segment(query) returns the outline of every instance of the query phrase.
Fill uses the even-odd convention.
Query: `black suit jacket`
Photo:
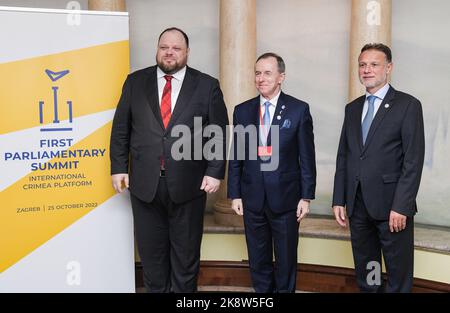
[[[130,192],[143,201],[150,202],[154,199],[159,180],[160,166],[160,156],[165,158],[166,179],[170,196],[175,203],[181,203],[195,198],[205,193],[200,188],[203,176],[207,175],[219,179],[223,179],[225,171],[225,158],[208,161],[203,155],[202,151],[205,144],[210,138],[202,137],[203,127],[209,124],[215,124],[224,130],[228,122],[227,112],[218,80],[187,66],[185,77],[167,129],[164,129],[160,111],[157,81],[157,67],[153,66],[135,72],[129,75],[125,81],[113,122],[110,147],[111,174],[130,173]],[[178,125],[184,125],[181,131],[190,130],[190,134],[183,137],[184,148],[193,151],[188,151],[190,158],[179,160],[174,159],[171,150],[174,143],[180,144],[178,133],[171,134],[172,129]],[[223,136],[216,135],[209,144],[225,146],[225,141]],[[194,137],[194,117],[201,117],[200,130]]]
[[[382,220],[388,219],[391,210],[407,216],[413,216],[417,210],[416,198],[419,187],[423,165],[425,145],[424,140],[424,128],[421,104],[419,100],[408,94],[395,90],[391,85],[373,120],[364,147],[362,141],[361,120],[365,96],[360,97],[347,105],[339,144],[334,184],[333,205],[346,206],[348,215],[352,215],[357,188],[360,183],[363,198],[369,214],[375,219]]]

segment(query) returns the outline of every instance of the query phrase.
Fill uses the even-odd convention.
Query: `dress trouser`
[[[296,210],[292,210],[281,214],[276,214],[271,211],[265,199],[264,209],[260,211],[254,211],[244,207],[244,222],[251,277],[254,289],[257,293],[291,292],[295,292],[296,286],[298,233],[299,227],[296,215]],[[275,267],[273,264],[273,255],[275,255]]]
[[[144,283],[148,292],[195,292],[197,288],[197,283],[200,261],[200,249],[203,231],[204,210],[206,202],[206,194],[202,196],[181,204],[176,204],[170,199],[165,178],[160,176],[157,192],[154,200],[150,203],[144,202],[131,194],[131,199],[133,211],[135,232],[139,254],[141,259],[144,275]]]
[[[360,186],[358,186],[353,213],[349,220],[350,224],[351,238],[357,284],[362,292],[411,292],[413,281],[414,234],[413,217],[408,217],[406,223],[406,228],[399,232],[390,232],[389,225],[389,220],[375,220],[369,215],[364,202]],[[383,283],[382,279],[377,279],[376,267],[381,270],[381,254],[382,252],[386,267],[387,279],[387,284]],[[378,280],[381,284],[376,283]]]

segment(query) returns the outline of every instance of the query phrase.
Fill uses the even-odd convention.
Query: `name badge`
[[[267,157],[272,156],[272,146],[259,146],[258,149],[258,156],[263,157]]]

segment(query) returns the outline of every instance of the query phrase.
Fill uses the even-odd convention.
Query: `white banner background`
[[[114,195],[30,253],[0,273],[0,292],[135,292],[134,269],[134,241],[132,216],[128,194]],[[79,24],[68,23],[68,17],[74,11],[0,7],[0,39],[1,45],[0,64],[85,48],[110,43],[128,40],[128,14],[82,11],[77,11]],[[76,126],[71,136],[76,139],[74,143],[86,137],[112,120],[114,110],[105,110],[73,119]],[[35,127],[0,135],[1,150],[17,150],[19,146],[26,147],[37,141]],[[5,164],[2,151],[1,169],[1,191],[21,178],[30,173],[30,162],[16,163],[9,165]],[[8,116],[8,120],[16,118],[20,120],[20,116]],[[0,251],[0,258],[6,257],[5,251]],[[0,103],[0,107],[11,103]],[[11,239],[16,235],[11,233]],[[128,64],[129,60],[122,60]]]

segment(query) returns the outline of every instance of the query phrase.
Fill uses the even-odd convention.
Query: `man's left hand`
[[[200,189],[210,194],[215,192],[219,189],[220,185],[220,180],[209,176],[204,176],[203,179]]]
[[[391,210],[390,214],[389,223],[390,231],[393,232],[399,232],[406,228],[406,222],[407,218],[406,216]]]
[[[309,213],[309,209],[310,201],[308,200],[301,199],[298,204],[297,209],[297,222],[299,222]]]

